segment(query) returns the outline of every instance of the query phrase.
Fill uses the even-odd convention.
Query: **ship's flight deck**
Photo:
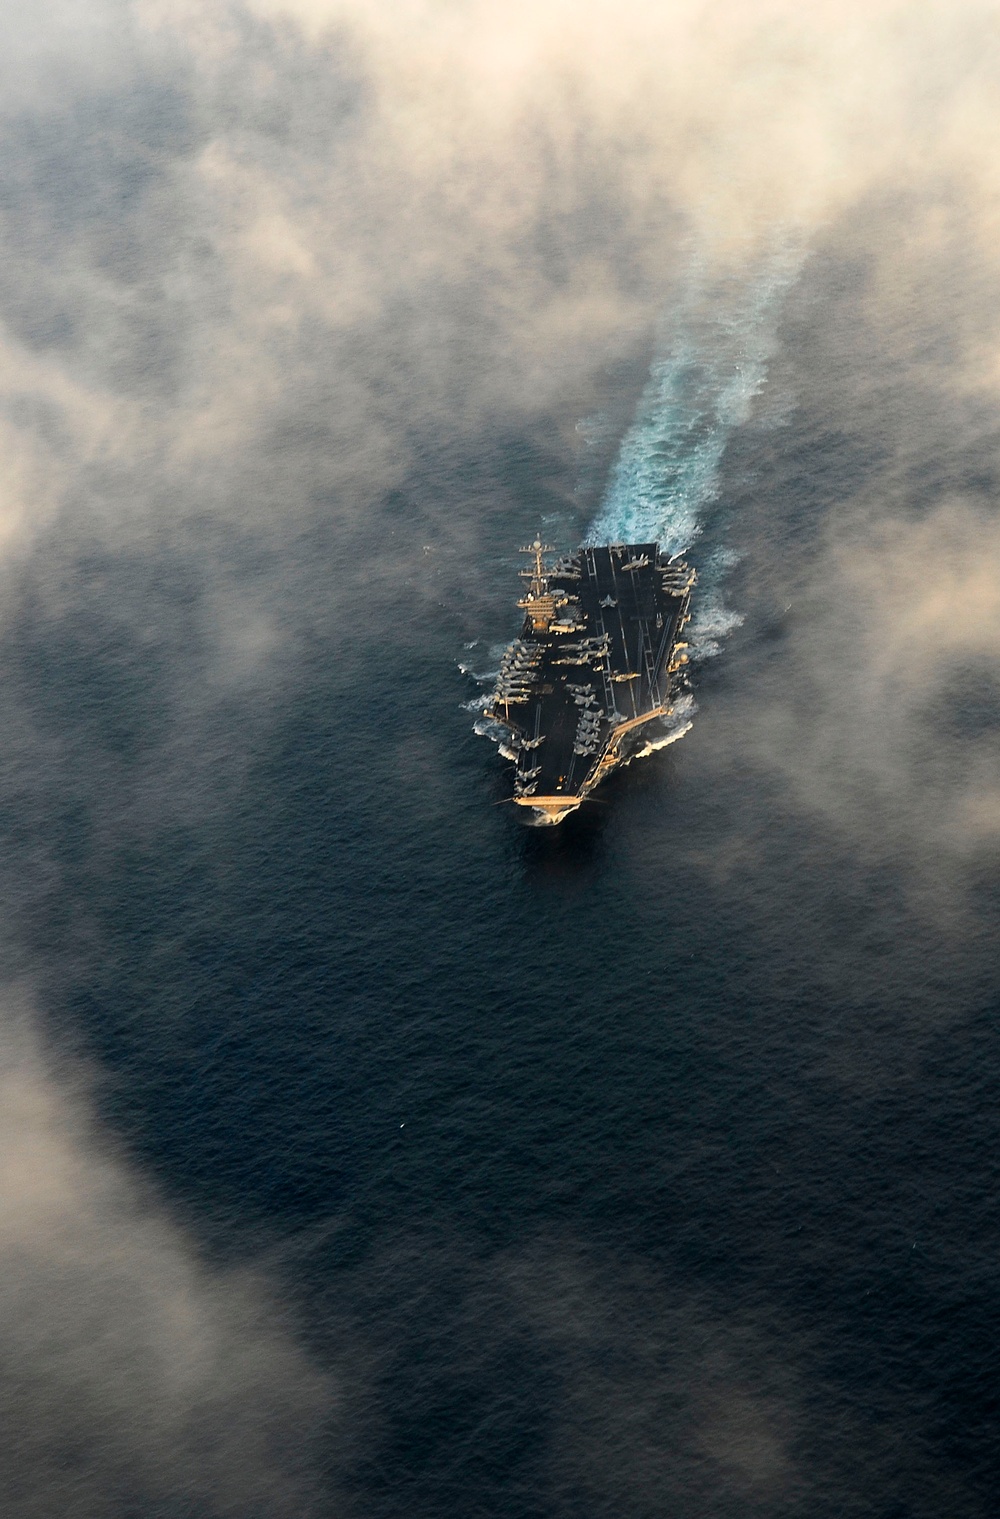
[[[543,556],[551,550],[537,540],[525,551],[534,557],[533,567],[521,573],[529,585],[518,605],[526,612],[521,635],[505,652],[487,715],[505,731],[500,751],[515,761],[514,800],[530,810],[532,822],[561,822],[611,770],[631,759],[649,738],[649,725],[669,720],[687,656],[681,634],[687,619],[694,573],[679,556],[669,557],[654,543],[586,547],[548,567]]]

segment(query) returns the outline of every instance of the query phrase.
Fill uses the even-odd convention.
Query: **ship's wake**
[[[721,461],[731,434],[748,420],[756,397],[765,385],[783,296],[795,279],[802,262],[801,251],[785,246],[765,259],[751,278],[711,279],[696,261],[679,299],[662,322],[654,360],[632,424],[621,443],[604,498],[585,539],[588,544],[656,541],[672,555],[689,549],[705,528],[706,515],[719,496]]]
[[[766,383],[784,297],[798,276],[805,255],[800,247],[782,243],[760,262],[750,278],[712,280],[695,260],[681,296],[661,323],[656,355],[631,425],[622,441],[601,506],[586,535],[587,544],[656,541],[671,554],[683,553],[705,534],[720,494],[722,460],[732,434],[749,420],[755,402]],[[718,541],[698,564],[699,584],[688,634],[692,666],[718,653],[725,638],[743,623],[742,614],[727,604],[724,583],[739,556]],[[661,735],[648,741],[633,757],[641,759],[677,741],[690,731],[698,705],[687,692],[674,703]],[[600,419],[589,419],[579,428],[585,436],[601,437]]]

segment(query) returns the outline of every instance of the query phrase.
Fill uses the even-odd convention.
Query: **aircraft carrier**
[[[520,572],[529,585],[517,605],[526,613],[520,636],[505,650],[495,688],[484,711],[502,755],[515,763],[513,802],[526,810],[525,821],[552,826],[576,809],[611,771],[635,757],[669,722],[683,682],[688,646],[681,640],[696,574],[680,556],[668,556],[654,543],[585,547],[547,567],[545,556],[553,550],[538,540],[522,551],[533,556],[532,568]]]

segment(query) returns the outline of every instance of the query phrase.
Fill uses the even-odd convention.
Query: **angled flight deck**
[[[555,824],[576,808],[610,771],[631,759],[649,738],[648,726],[669,718],[688,654],[680,636],[687,621],[695,572],[678,556],[670,558],[654,543],[587,547],[547,568],[544,556],[550,549],[537,540],[525,552],[534,555],[534,567],[521,573],[529,587],[518,605],[526,613],[521,635],[506,650],[486,715],[505,730],[500,752],[515,762],[514,801],[531,812],[530,822]]]

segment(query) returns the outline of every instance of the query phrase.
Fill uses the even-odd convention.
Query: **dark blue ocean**
[[[948,323],[968,277],[945,258],[922,271],[921,299],[892,326],[872,316],[879,250],[906,233],[912,209],[885,198],[803,244],[783,239],[718,279],[683,250],[650,319],[588,373],[516,408],[448,421],[492,351],[459,301],[440,396],[424,405],[406,357],[452,298],[402,316],[394,377],[368,395],[400,452],[393,480],[336,484],[346,424],[318,339],[300,330],[289,397],[208,489],[159,459],[94,452],[59,507],[7,561],[0,646],[0,873],[5,981],[27,1000],[60,1082],[83,1079],[97,1147],[138,1191],[96,1210],[98,1242],[45,1255],[46,1311],[10,1299],[11,1371],[2,1384],[19,1444],[2,1469],[14,1516],[442,1519],[986,1519],[998,1512],[997,1385],[1000,1121],[995,796],[1000,689],[994,657],[953,619],[995,545],[1000,423],[951,381]],[[699,568],[693,725],[683,738],[613,777],[596,801],[557,829],[525,829],[509,804],[510,770],[473,726],[501,646],[517,633],[517,548],[538,533],[563,550],[592,537],[658,536]],[[114,360],[152,415],[170,390],[171,318],[117,338]],[[19,153],[59,208],[91,162],[64,121],[50,148],[22,122]],[[33,354],[71,343],[48,305],[18,306],[8,270],[3,307]],[[186,1335],[212,1366],[197,1396],[160,1405]],[[116,211],[125,227],[147,185],[130,159]],[[151,162],[190,129],[161,104]],[[115,114],[93,154],[148,129]],[[350,362],[364,370],[383,329],[354,333]],[[130,1245],[149,1219],[168,1219],[173,1243]],[[4,212],[22,226],[25,175],[12,175]],[[259,1317],[225,1318],[249,1278]],[[55,413],[30,419],[63,458]],[[36,1246],[4,1237],[15,1274]],[[151,1262],[184,1259],[168,1292]],[[919,600],[938,576],[946,608]]]

